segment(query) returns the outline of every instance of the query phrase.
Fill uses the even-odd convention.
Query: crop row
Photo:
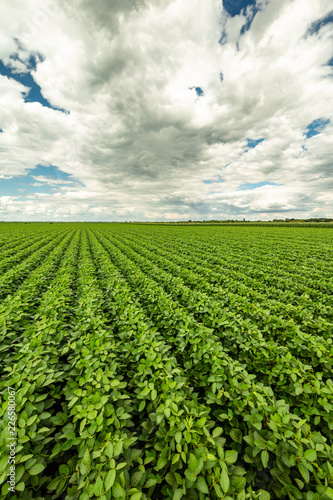
[[[58,498],[87,500],[91,498],[129,500],[164,499],[168,500],[249,499],[267,500],[277,498],[316,500],[333,498],[333,457],[332,306],[322,281],[331,279],[321,264],[329,261],[330,237],[304,239],[300,231],[285,240],[275,227],[244,234],[245,228],[166,228],[113,225],[70,225],[28,231],[3,247],[0,320],[0,360],[2,368],[0,418],[3,424],[0,436],[0,498],[50,500]],[[14,387],[17,418],[16,473],[16,496],[7,491],[8,455],[6,444],[8,437],[8,387]],[[275,274],[277,281],[269,286],[259,284]],[[272,246],[276,247],[276,270],[268,264],[274,260]],[[286,245],[291,254],[279,264]],[[266,252],[269,257],[260,270],[261,257]],[[304,270],[299,270],[295,264],[302,256]],[[293,303],[284,303],[289,293]],[[313,264],[313,281],[308,279]],[[288,265],[294,278],[288,278]]]

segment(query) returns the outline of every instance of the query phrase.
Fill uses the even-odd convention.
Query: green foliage
[[[16,451],[16,498],[84,500],[91,498],[140,500],[273,499],[323,500],[333,498],[333,486],[332,275],[332,236],[328,229],[242,227],[184,227],[93,224],[28,225],[21,236],[17,226],[7,226],[11,239],[0,233],[1,270],[0,345],[1,384],[0,498],[13,498],[6,484],[8,469],[8,387],[15,388],[17,446]]]

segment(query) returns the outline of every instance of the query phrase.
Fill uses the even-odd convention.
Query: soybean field
[[[0,499],[132,500],[285,499],[308,500],[333,499],[333,260],[333,228],[294,227],[181,226],[104,223],[0,223],[0,400]]]

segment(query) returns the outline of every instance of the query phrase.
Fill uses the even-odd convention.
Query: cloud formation
[[[5,10],[1,19],[0,60],[9,73],[0,75],[0,138],[1,177],[27,176],[38,165],[51,166],[79,181],[74,183],[49,178],[50,192],[38,192],[38,185],[47,185],[48,175],[34,179],[35,191],[0,197],[0,220],[48,219],[71,220],[157,220],[227,218],[267,219],[282,217],[333,216],[333,177],[332,160],[333,118],[330,104],[333,88],[332,70],[333,34],[330,0],[257,0],[241,10],[224,8],[218,0],[119,0],[112,1],[19,0]],[[47,106],[40,101],[26,102],[27,87],[10,76],[9,69],[17,75],[31,75],[31,85],[39,86]]]

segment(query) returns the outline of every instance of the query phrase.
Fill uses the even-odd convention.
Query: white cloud
[[[25,103],[21,94],[26,88],[13,80],[0,75],[0,152],[2,177],[21,175],[38,164],[50,164],[80,180],[84,187],[54,180],[35,178],[56,188],[52,194],[37,195],[32,203],[20,198],[10,199],[2,210],[0,218],[67,218],[127,220],[192,218],[270,218],[274,216],[333,216],[332,155],[333,115],[328,105],[332,95],[332,67],[326,65],[332,54],[332,25],[326,25],[317,33],[306,33],[312,23],[328,14],[331,5],[329,0],[274,0],[260,3],[261,9],[255,16],[249,30],[242,33],[242,28],[253,15],[253,10],[232,18],[222,11],[219,0],[145,0],[99,1],[77,0],[69,3],[62,0],[20,0],[4,11],[1,20],[0,58],[17,72],[26,71],[30,56],[43,57],[32,74],[44,96],[53,106],[71,111],[69,115],[34,103]],[[307,126],[317,118],[331,119],[331,123],[317,136],[307,139],[303,136]],[[243,183],[270,182],[283,185],[244,191],[238,189]],[[264,142],[245,153],[247,139],[265,138]],[[199,97],[188,87],[201,87],[205,95]],[[219,179],[224,181],[206,185],[202,181]],[[225,35],[223,45],[218,44],[222,31]],[[18,52],[20,61],[10,58]]]
[[[52,178],[45,176],[40,175],[36,176],[32,175],[31,177],[35,180],[38,181],[32,185],[37,186],[39,186],[47,184],[47,185],[52,186],[62,186],[68,188],[69,186],[70,185],[75,183],[75,181],[56,178]]]

